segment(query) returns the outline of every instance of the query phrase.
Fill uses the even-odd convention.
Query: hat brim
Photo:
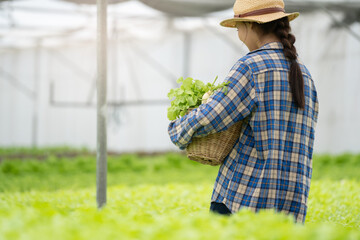
[[[273,21],[284,17],[288,17],[290,22],[296,18],[301,14],[297,12],[291,13],[275,12],[277,13],[266,14],[264,15],[252,16],[241,18],[234,18],[223,20],[220,24],[221,26],[226,27],[232,28],[236,28],[236,23],[239,22],[256,22],[260,24],[261,24]]]

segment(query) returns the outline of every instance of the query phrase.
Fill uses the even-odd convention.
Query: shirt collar
[[[279,49],[283,49],[283,44],[280,42],[272,42],[268,43],[259,48],[248,53],[248,54],[259,51],[264,50],[270,50]]]

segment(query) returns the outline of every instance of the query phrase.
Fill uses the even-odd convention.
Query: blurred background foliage
[[[65,147],[43,148],[0,148],[0,192],[17,191],[40,190],[51,191],[61,189],[71,189],[90,188],[95,187],[96,181],[96,154],[85,148],[74,148],[63,146]],[[199,182],[204,183],[214,183],[220,166],[214,167],[200,164],[188,159],[183,152],[173,152],[171,153],[157,153],[151,154],[137,153],[121,154],[109,153],[108,160],[108,185],[125,184],[131,186],[142,184],[189,183]],[[359,170],[360,168],[360,154],[345,153],[338,155],[332,155],[328,154],[314,155],[313,160],[313,180],[360,180]]]

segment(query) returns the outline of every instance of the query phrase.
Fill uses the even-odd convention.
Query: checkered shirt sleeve
[[[214,94],[210,96],[209,100],[206,104],[202,104],[197,108],[191,111],[190,113],[179,119],[171,121],[168,127],[168,131],[171,141],[183,151],[191,142],[192,137],[202,137],[214,133],[224,131],[237,122],[247,117],[255,106],[257,101],[256,96],[255,84],[252,80],[252,76],[250,68],[239,60],[233,67],[224,81],[229,82],[228,91],[226,94],[221,90],[217,90]]]

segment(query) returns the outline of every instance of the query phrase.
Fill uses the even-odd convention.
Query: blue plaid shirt
[[[307,68],[298,60],[303,74],[305,89],[305,110],[297,108],[293,101],[289,81],[289,72],[290,64],[284,55],[282,43],[274,42],[265,45],[259,49],[252,51],[237,61],[224,81],[230,81],[229,90],[226,96],[220,89],[212,95],[207,103],[200,106],[181,118],[170,122],[168,129],[171,141],[183,151],[191,141],[193,137],[201,137],[228,129],[232,125],[239,121],[244,121],[241,134],[233,149],[220,166],[210,201],[224,203],[233,214],[242,207],[246,207],[256,212],[260,209],[270,208],[287,213],[292,213],[296,221],[304,223],[307,210],[307,203],[312,173],[312,159],[315,129],[317,122],[319,105],[315,85]]]

